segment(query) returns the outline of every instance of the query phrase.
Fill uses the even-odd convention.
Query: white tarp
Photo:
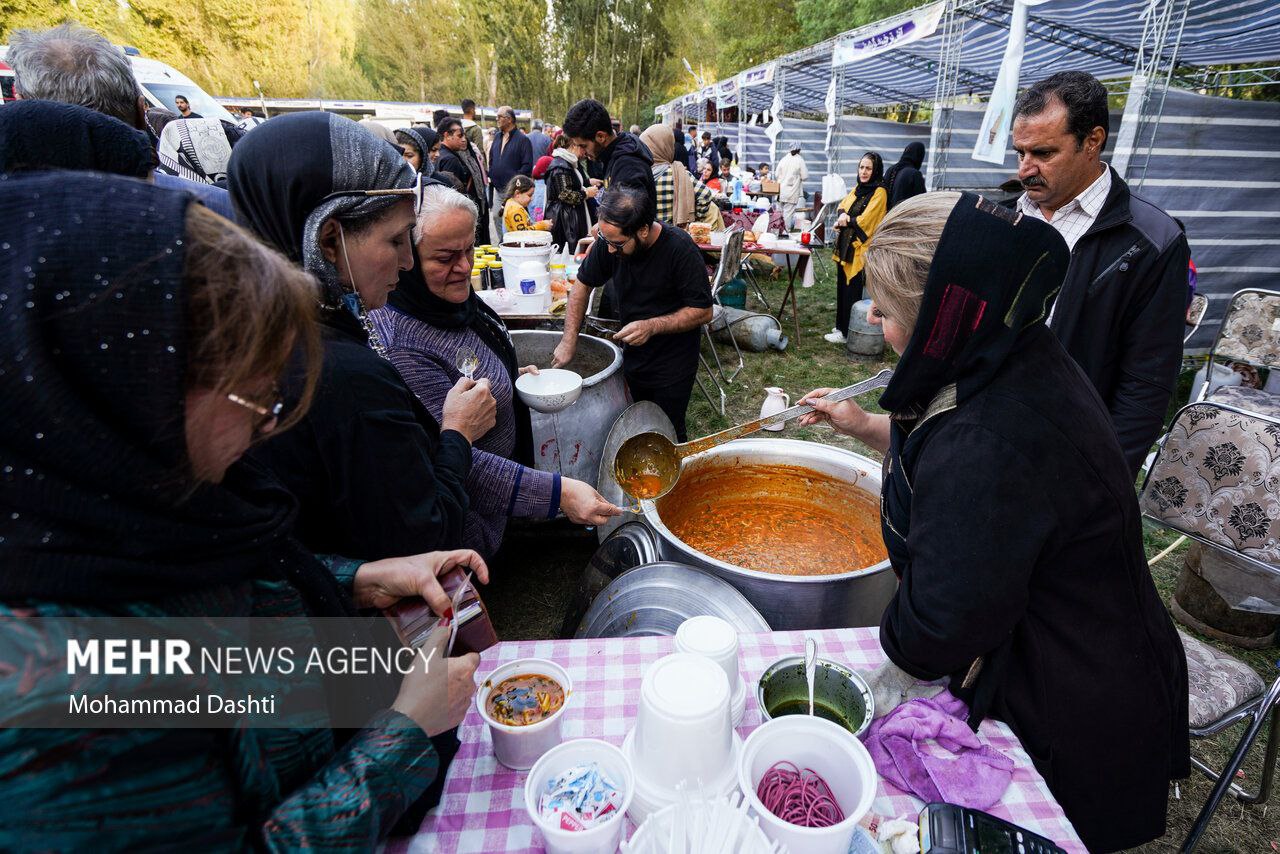
[[[1042,4],[1047,0],[1015,0],[1011,15],[1008,39],[1002,61],[972,153],[973,159],[1002,165],[1005,161],[1013,110],[1017,96],[1020,71],[1024,55],[1029,7]]]
[[[853,31],[839,38],[833,47],[831,65],[837,67],[868,58],[931,36],[936,31],[944,12],[945,2],[936,2],[874,23]]]

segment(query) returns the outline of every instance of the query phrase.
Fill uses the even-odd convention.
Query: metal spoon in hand
[[[814,406],[797,405],[768,416],[712,434],[706,437],[677,445],[658,432],[644,432],[632,437],[622,444],[613,462],[614,477],[624,492],[637,499],[656,499],[668,493],[679,479],[682,461],[688,457],[757,431],[767,426],[778,424],[814,411]],[[822,399],[831,402],[839,402],[888,385],[893,372],[886,368],[869,379],[832,392]]]

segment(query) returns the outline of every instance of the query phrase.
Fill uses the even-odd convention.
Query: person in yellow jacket
[[[506,201],[503,212],[504,232],[535,230],[550,231],[551,222],[547,220],[532,221],[528,211],[528,206],[532,201],[535,190],[535,183],[529,176],[518,174],[509,181],[505,190]]]
[[[837,298],[836,327],[824,337],[829,343],[844,344],[848,333],[852,306],[862,298],[864,281],[863,265],[867,244],[887,212],[887,192],[883,185],[883,163],[880,155],[868,151],[860,160],[858,170],[858,183],[839,205],[839,214],[835,226],[838,231],[833,258],[837,271]]]

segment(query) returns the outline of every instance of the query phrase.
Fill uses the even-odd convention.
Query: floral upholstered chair
[[[1273,418],[1227,407],[1216,394],[1210,400],[1185,406],[1177,415],[1154,460],[1141,495],[1142,511],[1155,521],[1205,543],[1234,552],[1265,565],[1280,564],[1280,412]],[[1236,392],[1238,388],[1218,390]]]
[[[1234,293],[1209,356],[1209,362],[1226,361],[1272,370],[1280,370],[1280,292],[1250,289]],[[1248,411],[1280,417],[1280,396],[1247,386],[1218,388],[1206,395],[1205,399],[1219,400],[1231,406]]]
[[[1216,391],[1208,400],[1190,404],[1178,412],[1151,465],[1139,499],[1144,516],[1218,550],[1233,554],[1265,571],[1280,573],[1280,413],[1273,417],[1224,405],[1222,391],[1238,392],[1237,387]],[[1280,702],[1280,678],[1268,687],[1250,667],[1231,656],[1180,632],[1188,662],[1190,734],[1198,739],[1213,736],[1238,723],[1248,721],[1247,728],[1225,768],[1219,773],[1193,757],[1193,764],[1216,784],[1181,850],[1192,851],[1223,797],[1230,790],[1241,802],[1263,803],[1269,796],[1280,737],[1280,715],[1273,710]],[[1233,784],[1234,775],[1269,718],[1270,730],[1259,790],[1251,795]]]

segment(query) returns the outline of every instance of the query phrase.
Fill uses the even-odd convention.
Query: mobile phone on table
[[[1048,839],[983,811],[944,803],[930,803],[919,814],[920,847],[922,854],[1066,854],[1063,850]]]

